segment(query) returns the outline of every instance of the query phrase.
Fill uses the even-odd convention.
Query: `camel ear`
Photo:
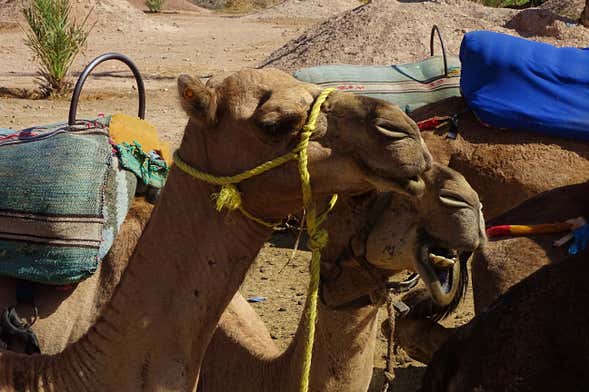
[[[216,124],[217,98],[214,90],[206,87],[200,80],[191,78],[193,77],[184,74],[179,76],[178,81],[178,89],[182,106],[185,111],[191,118],[200,122],[208,126],[213,126]]]

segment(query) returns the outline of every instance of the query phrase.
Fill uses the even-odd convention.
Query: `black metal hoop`
[[[84,69],[76,83],[71,100],[68,121],[68,125],[71,126],[75,124],[76,120],[77,108],[82,88],[87,78],[94,68],[103,62],[109,60],[118,60],[126,64],[132,72],[135,78],[137,85],[139,97],[139,101],[138,118],[145,119],[145,89],[142,77],[136,65],[132,62],[130,58],[122,54],[114,52],[110,52],[101,55],[96,58]]]
[[[437,25],[433,25],[430,36],[430,55],[434,57],[434,35],[436,32],[440,42],[442,53],[444,65],[444,74],[447,78],[448,74],[448,71],[447,58],[445,46],[441,33]]]

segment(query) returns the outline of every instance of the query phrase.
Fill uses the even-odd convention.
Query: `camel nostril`
[[[398,140],[404,139],[410,136],[406,129],[381,118],[379,118],[374,121],[374,125],[377,131],[386,137]]]
[[[456,192],[445,189],[442,189],[439,194],[439,199],[441,203],[449,207],[456,208],[466,208],[471,207],[471,204],[466,200],[461,195]]]

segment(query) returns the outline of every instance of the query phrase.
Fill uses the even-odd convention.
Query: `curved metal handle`
[[[68,125],[71,126],[75,124],[76,120],[77,108],[82,88],[87,78],[94,68],[103,62],[109,60],[118,60],[126,64],[131,70],[135,78],[137,85],[139,97],[139,101],[138,118],[145,119],[145,90],[143,80],[139,71],[135,64],[131,60],[130,58],[122,54],[114,52],[109,52],[101,55],[96,58],[84,69],[76,83],[71,100],[68,121]]]
[[[430,55],[434,57],[434,35],[436,32],[440,42],[441,47],[444,65],[444,74],[447,78],[448,74],[448,71],[447,58],[445,46],[441,33],[437,25],[433,25],[430,36]]]

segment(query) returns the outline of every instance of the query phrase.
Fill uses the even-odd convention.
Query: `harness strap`
[[[39,342],[35,334],[32,330],[30,324],[22,321],[14,307],[9,307],[4,310],[0,316],[0,345],[7,350],[24,344],[24,352],[29,355],[41,352]]]
[[[34,300],[35,294],[35,288],[34,283],[23,280],[18,280],[16,286],[16,305],[5,308],[0,317],[0,347],[10,350],[16,348],[24,347],[24,353],[29,354],[40,353],[40,346],[37,338],[31,327],[35,323],[38,318],[38,310]],[[18,314],[16,308],[19,304],[25,304],[31,306],[34,312],[34,317],[32,322],[28,323],[22,320]]]
[[[384,211],[389,205],[392,195],[388,194],[383,196],[378,196],[376,200],[371,207],[368,218],[362,226],[350,240],[348,244],[348,251],[352,258],[361,268],[367,272],[377,285],[380,290],[384,291],[392,291],[398,294],[410,290],[418,283],[419,275],[416,273],[411,274],[409,278],[400,282],[384,282],[376,272],[377,268],[372,265],[366,258],[366,243],[370,232]]]

